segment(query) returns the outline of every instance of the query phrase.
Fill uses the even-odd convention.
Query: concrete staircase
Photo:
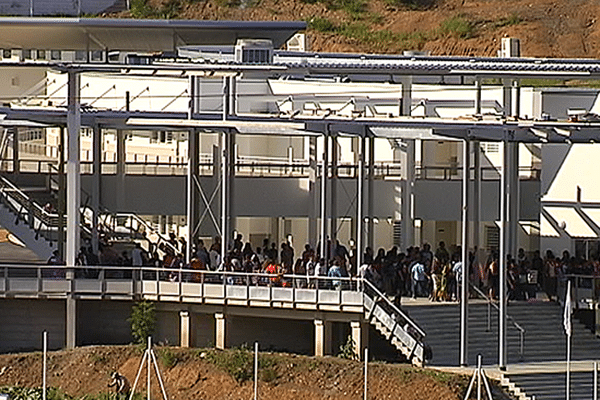
[[[509,320],[507,337],[508,345],[508,364],[555,361],[562,361],[566,359],[565,336],[562,323],[562,307],[557,303],[541,301],[539,302],[511,302],[508,307],[508,313],[514,321],[524,328],[524,353],[520,355],[520,333]],[[456,303],[449,303],[425,305],[411,305],[411,300],[406,300],[403,308],[427,333],[427,343],[432,349],[433,357],[429,364],[439,366],[457,366],[459,362],[460,322],[460,306]],[[477,354],[481,354],[483,365],[493,365],[498,363],[498,311],[491,307],[491,328],[488,332],[488,303],[482,300],[473,300],[469,305],[469,354],[468,363],[475,366]],[[574,320],[573,324],[574,336],[572,351],[572,360],[600,359],[600,341],[578,321]]]
[[[508,308],[508,315],[525,330],[523,355],[520,354],[520,332],[509,320],[508,327],[508,364],[507,371],[502,373],[502,382],[514,396],[522,400],[531,400],[533,395],[538,400],[565,398],[565,380],[566,338],[563,326],[563,309],[559,303],[545,301],[536,302],[510,302]],[[427,303],[423,300],[412,301],[407,299],[402,309],[427,332],[427,345],[431,346],[433,356],[428,364],[435,366],[457,366],[459,362],[460,305],[456,303]],[[483,300],[471,300],[469,307],[469,365],[476,365],[477,354],[482,354],[483,365],[493,366],[498,364],[498,311],[491,306],[491,329],[488,331],[488,302]],[[571,399],[592,399],[593,369],[589,360],[600,360],[600,340],[582,324],[574,318],[571,359],[578,368],[572,368]]]
[[[425,364],[429,356],[428,351],[424,343],[425,332],[401,310],[394,306],[392,302],[368,281],[364,281],[365,286],[363,292],[364,299],[365,319],[380,333],[398,350],[411,362],[415,365],[421,366]]]
[[[515,369],[509,367],[507,372],[502,375],[502,383],[514,396],[520,400],[531,400],[534,398],[537,400],[564,400],[566,397],[566,371],[564,362],[558,363],[540,363],[528,366],[527,370],[520,368]],[[593,395],[594,387],[593,366],[591,362],[574,362],[571,367],[570,390],[570,398],[573,400],[588,400],[593,399]]]

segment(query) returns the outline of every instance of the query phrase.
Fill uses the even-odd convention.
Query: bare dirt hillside
[[[317,51],[336,52],[398,53],[404,50],[426,50],[435,55],[495,56],[500,46],[500,38],[508,36],[521,38],[522,56],[580,58],[599,58],[600,51],[600,0],[594,0],[132,0],[132,11],[113,16],[147,18],[176,18],[210,20],[261,20],[265,21],[302,20],[309,22],[310,49]]]
[[[250,352],[232,351],[225,353],[212,350],[197,350],[170,348],[160,348],[156,351],[169,399],[175,400],[206,399],[249,399],[253,397],[252,368],[252,356]],[[363,383],[362,363],[333,357],[321,358],[275,354],[261,354],[260,398],[265,400],[312,399],[361,399]],[[141,351],[133,346],[82,347],[71,351],[50,352],[48,367],[48,381],[50,386],[59,388],[71,396],[79,398],[109,391],[108,386],[111,371],[119,371],[133,384],[141,359]],[[371,399],[434,400],[460,400],[468,382],[468,377],[413,368],[409,366],[371,363],[369,377],[369,394]],[[38,353],[0,355],[0,386],[41,387],[42,355]],[[157,383],[155,379],[152,383],[152,398],[161,399]],[[145,371],[141,377],[141,387],[145,388]]]

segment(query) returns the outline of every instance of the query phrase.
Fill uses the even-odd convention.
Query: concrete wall
[[[77,302],[77,341],[78,345],[104,344],[126,344],[133,342],[130,325],[128,321],[131,315],[132,302],[125,301],[97,300],[81,300]]]
[[[47,300],[1,299],[0,304],[0,348],[0,353],[30,350],[42,348],[42,334],[45,329],[48,333],[48,343],[49,349],[59,349],[65,346],[65,300]]]
[[[227,347],[235,347],[244,344],[252,344],[257,341],[263,350],[283,351],[304,354],[313,354],[314,350],[314,324],[312,320],[285,320],[269,318],[257,318],[237,316],[227,316]]]

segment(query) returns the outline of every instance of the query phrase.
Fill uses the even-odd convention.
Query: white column
[[[332,350],[332,329],[331,322],[326,321],[319,319],[314,319],[315,331],[315,356],[321,356],[330,355]]]
[[[80,157],[79,134],[81,121],[80,110],[80,75],[75,72],[68,72],[68,100],[67,123],[68,142],[67,153],[67,205],[66,209],[67,219],[66,250],[65,258],[67,270],[67,278],[72,285],[67,296],[66,305],[66,348],[74,348],[76,344],[76,305],[72,287],[74,276],[73,269],[80,243]]]
[[[351,336],[355,346],[354,349],[356,355],[358,359],[362,358],[364,353],[364,349],[368,347],[369,331],[369,327],[366,323],[358,321],[351,321]]]
[[[186,348],[191,346],[191,333],[192,335],[190,320],[190,315],[189,311],[180,311],[179,315],[180,317],[180,347]]]
[[[225,349],[226,343],[226,321],[224,313],[215,313],[215,327],[216,331],[215,334],[215,344],[216,348],[221,350]]]

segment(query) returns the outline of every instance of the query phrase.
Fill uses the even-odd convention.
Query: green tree
[[[155,305],[151,302],[145,300],[135,304],[132,308],[132,312],[131,316],[128,320],[131,326],[132,335],[136,344],[137,344],[145,347],[148,336],[151,336],[155,329],[156,321]]]

